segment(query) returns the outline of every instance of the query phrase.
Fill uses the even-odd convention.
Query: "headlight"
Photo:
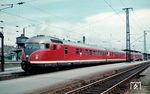
[[[35,55],[35,59],[38,60],[39,59],[39,55]]]
[[[30,57],[28,56],[30,55],[26,55],[26,58]]]

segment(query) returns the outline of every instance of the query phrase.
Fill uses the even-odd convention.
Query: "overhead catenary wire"
[[[34,20],[26,17],[15,14],[3,11],[0,11],[0,12],[13,16],[18,17],[25,20],[29,21],[37,25],[39,25],[43,23],[38,21],[39,20]],[[62,27],[56,26],[53,25],[54,26],[50,25],[53,27],[60,28],[58,29],[64,30],[68,30]],[[16,23],[15,26],[17,25]],[[13,25],[13,24],[12,23],[12,25]]]
[[[32,9],[34,7],[36,9],[37,9],[42,12],[47,14],[49,14],[39,8],[33,6],[32,5]],[[33,22],[33,20],[31,21],[32,20],[24,17],[21,18],[24,18],[32,22]],[[73,32],[75,30],[74,28]],[[73,31],[71,30],[69,30],[69,31]],[[112,16],[112,15],[111,14],[111,16]],[[106,18],[107,18],[107,17],[106,16]],[[105,19],[105,18],[104,17],[104,19]],[[103,19],[102,18],[102,20],[103,20]],[[36,22],[37,22],[37,21],[36,20]],[[57,25],[57,27],[58,27],[58,26]],[[82,28],[82,27],[81,26],[81,28]],[[77,30],[78,30],[78,29],[77,28]],[[67,30],[67,31],[68,31],[68,30]]]
[[[122,0],[120,0],[121,4],[125,7],[126,6]]]
[[[41,12],[42,13],[46,14],[50,16],[60,17],[61,19],[65,19],[66,21],[66,19],[59,16],[53,15],[48,13],[44,10],[33,5],[28,2],[27,8],[28,7],[33,8]],[[27,20],[31,22],[36,22],[34,21],[38,22],[39,21],[35,20],[25,17],[19,15],[13,14],[7,12],[7,14],[14,16],[20,17]],[[55,27],[65,31],[70,31],[72,30],[65,29],[65,28],[54,25],[50,25],[53,27]],[[43,23],[38,23],[41,24]],[[6,13],[6,12],[5,11],[5,13]]]
[[[110,3],[105,0],[103,0],[115,13],[124,21],[125,21],[123,17],[122,19],[122,16],[118,13],[120,12],[118,12],[113,8],[111,4],[108,4]]]
[[[27,3],[26,6],[39,11],[40,12],[52,17],[60,18],[66,20],[68,20],[68,18],[63,17],[55,15],[51,13],[49,13],[44,9],[37,7],[34,5],[30,3]]]
[[[119,16],[121,15],[113,8],[111,4],[108,3],[110,2],[108,2],[105,0],[104,0],[105,2],[116,14],[125,22],[125,20],[121,17],[123,16]],[[121,0],[120,1],[123,6],[127,5]],[[135,30],[136,30],[135,27],[134,28],[131,24],[131,28]],[[139,29],[139,27],[141,26],[137,25]],[[136,24],[137,24],[137,23],[136,22]],[[141,31],[141,28],[140,29]]]
[[[135,11],[131,11],[131,14],[134,14],[132,15],[131,16],[135,23],[137,27],[141,30],[143,30],[142,26],[141,28],[142,24],[139,24],[140,22],[137,16],[134,12]],[[120,0],[121,4],[125,7],[127,4],[124,3],[124,1]],[[131,28],[134,28],[135,29],[132,25]],[[130,2],[131,2],[131,1],[130,0]],[[134,16],[134,17],[133,18],[133,16]]]
[[[46,14],[50,16],[53,16],[58,18],[58,17],[62,19],[66,19],[64,20],[68,19],[66,18],[55,15],[50,14],[52,13],[47,13],[47,10],[46,12],[44,8],[44,10],[40,8],[35,6],[35,5],[28,3],[27,6],[31,8],[35,9],[41,12],[42,13]],[[87,24],[84,24],[84,26],[80,26],[74,29],[74,28],[71,30],[68,31],[75,31],[81,29],[83,29],[85,26],[87,29]],[[108,16],[103,18],[103,19],[93,22],[92,23],[92,24],[97,23],[101,21],[111,17],[114,16],[115,12],[114,14]],[[118,13],[120,13],[119,11]]]
[[[136,22],[137,26],[141,29],[143,30],[142,26],[141,28],[142,24],[138,17],[135,13],[135,12],[132,11],[131,15],[132,14],[133,14],[132,17]],[[133,16],[134,16],[134,17],[133,18]]]
[[[3,11],[0,11],[0,12],[13,16],[21,18],[29,21],[33,23],[37,23],[38,22],[39,24],[39,21],[35,20],[22,16],[11,13]]]
[[[132,44],[136,42],[136,41],[144,37],[142,34],[141,36],[140,36],[134,40],[134,41],[129,44]]]

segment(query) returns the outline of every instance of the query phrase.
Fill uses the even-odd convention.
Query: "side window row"
[[[85,55],[98,55],[96,56],[100,55],[98,56],[107,55],[107,52],[101,51],[91,50],[85,49],[85,53],[84,51]],[[83,49],[77,48],[76,48],[75,52],[76,54],[80,54],[81,53]],[[64,51],[66,55],[67,53],[68,55],[68,47],[65,47]]]
[[[116,57],[120,56],[124,56],[124,54],[120,53],[110,52],[110,56],[118,56]]]

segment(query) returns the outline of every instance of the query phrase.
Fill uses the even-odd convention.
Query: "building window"
[[[69,48],[65,47],[65,54],[68,54],[68,49]]]

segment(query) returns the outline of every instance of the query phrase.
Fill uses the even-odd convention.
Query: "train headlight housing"
[[[35,59],[38,60],[39,59],[39,55],[35,55]]]
[[[29,56],[30,55],[26,55],[26,60],[28,60]]]

